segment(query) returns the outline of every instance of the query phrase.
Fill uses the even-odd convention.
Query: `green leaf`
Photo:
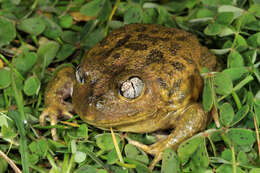
[[[4,138],[8,138],[12,139],[17,136],[17,132],[10,126],[8,126],[8,127],[4,125],[4,126],[1,127],[1,131],[3,139]]]
[[[86,158],[86,153],[80,151],[76,151],[75,156],[75,161],[76,163],[80,163],[84,161]]]
[[[204,139],[202,143],[200,143],[200,144],[193,156],[192,158],[191,158],[195,167],[200,169],[203,168],[207,168],[209,165],[209,157],[207,151],[206,144],[205,146],[205,141]]]
[[[101,134],[96,136],[96,141],[97,145],[101,150],[106,151],[112,150],[114,147],[114,145],[111,134]],[[120,143],[120,139],[119,135],[115,134],[116,140],[118,145]]]
[[[141,151],[137,149],[134,145],[128,144],[125,146],[124,152],[125,150],[125,155],[129,158],[140,161],[141,162],[147,164],[149,163],[149,160],[147,154],[139,152]]]
[[[244,65],[244,60],[242,56],[241,56],[239,52],[235,51],[232,51],[228,56],[228,65],[230,68],[243,67]]]
[[[251,169],[249,173],[259,173],[260,172],[260,168],[255,168]]]
[[[170,14],[168,12],[165,8],[159,6],[158,8],[157,6],[158,16],[157,23],[159,24],[163,24],[168,23],[166,22],[170,19],[168,18],[171,18]]]
[[[6,68],[2,68],[1,70],[0,68],[0,89],[6,88],[10,85],[11,81],[11,74],[10,70]]]
[[[206,79],[205,82],[203,92],[203,102],[202,102],[204,110],[206,111],[210,111],[213,105],[213,99],[212,94],[213,96],[212,89],[210,84],[210,80],[208,79]]]
[[[114,147],[106,156],[107,156],[107,164],[114,164],[119,161],[119,159],[117,155],[117,153]]]
[[[248,12],[253,14],[258,17],[260,17],[260,4],[258,3],[254,3],[256,4],[252,4],[248,10]]]
[[[229,137],[232,141],[234,143],[241,146],[246,146],[246,145],[250,147],[253,145],[256,140],[255,133],[253,131],[246,129],[232,128],[234,129],[229,129],[228,132],[227,131]]]
[[[16,69],[21,73],[25,75],[26,73],[30,71],[35,64],[37,60],[37,54],[33,52],[31,52],[25,51],[16,58],[14,60],[14,64]]]
[[[85,165],[83,166],[82,166],[75,171],[75,173],[99,173],[97,171],[99,170],[93,166],[89,165]]]
[[[112,9],[111,1],[109,0],[104,0],[104,1],[98,16],[98,20],[103,21],[107,21],[111,13]]]
[[[142,22],[146,24],[154,23],[154,21],[155,21],[157,17],[157,13],[155,9],[153,8],[147,8],[149,9],[145,9],[143,13]]]
[[[36,76],[32,76],[30,77],[27,79],[26,79],[23,90],[24,90],[25,94],[29,96],[30,96],[34,95],[38,93],[40,88],[40,81]]]
[[[260,46],[260,32],[257,33],[252,35],[247,39],[247,43],[251,46],[255,48],[258,48],[256,47]]]
[[[71,31],[64,31],[61,36],[61,38],[63,41],[73,45],[77,44],[79,42],[80,38],[78,33]]]
[[[16,36],[16,31],[14,22],[5,18],[0,16],[0,27],[1,25],[0,30],[0,48],[5,45],[9,44]]]
[[[178,151],[178,155],[182,163],[184,163],[197,149],[200,144],[203,143],[204,138],[200,136],[197,136],[193,137],[183,142],[179,147],[177,151]]]
[[[231,24],[234,18],[234,13],[232,12],[221,12],[223,13],[219,13],[216,18],[216,22],[220,24],[227,25]]]
[[[57,58],[56,62],[62,61],[64,60],[74,53],[75,49],[75,47],[73,45],[69,44],[63,44],[56,57],[57,57],[56,60]]]
[[[215,77],[213,81],[214,81],[214,84],[216,88],[216,93],[223,95],[227,95],[231,93],[233,88],[232,80],[231,80],[229,76],[222,72],[220,73],[218,73]]]
[[[62,30],[60,26],[55,22],[48,18],[44,18],[46,26],[46,28],[43,33],[46,37],[53,39],[56,39],[62,35]]]
[[[210,24],[205,28],[204,33],[207,35],[212,35],[210,36],[216,35],[220,33],[221,33],[221,32],[224,27],[223,25],[215,23],[211,24]]]
[[[196,15],[196,18],[203,18],[210,17],[210,18],[215,16],[215,13],[213,11],[206,8],[201,8],[203,9],[199,9]]]
[[[66,28],[70,28],[71,27],[73,22],[73,18],[69,15],[65,15],[61,17],[59,22],[61,27]]]
[[[242,77],[242,75],[248,72],[248,68],[246,67],[237,67],[233,68],[229,68],[222,71],[222,73],[223,73],[229,76],[230,77],[232,81],[237,80]]]
[[[242,120],[247,114],[249,110],[249,106],[248,105],[244,105],[243,107],[239,109],[234,117],[233,121],[232,122],[231,126],[233,126]]]
[[[242,51],[246,50],[248,46],[246,40],[241,35],[237,35],[235,42],[235,46],[236,50],[241,52]]]
[[[25,19],[19,22],[21,23],[18,23],[18,29],[19,29],[29,34],[36,36],[42,33],[44,30],[46,26],[44,20],[41,19],[43,18],[37,17],[33,17],[31,18]]]
[[[59,45],[57,42],[51,41],[49,41],[44,44],[40,46],[37,52],[38,58],[38,64],[41,64],[42,67],[46,67],[52,62],[58,51],[60,46]]]
[[[247,155],[244,151],[239,151],[237,158],[238,159],[236,160],[242,164],[248,164],[249,162]]]
[[[243,9],[233,6],[229,5],[222,5],[224,6],[220,6],[218,9],[219,14],[220,13],[227,12],[232,12],[234,14],[234,18],[236,18],[242,15],[244,11]]]
[[[142,10],[139,5],[134,5],[136,6],[132,6],[132,8],[128,8],[130,9],[124,14],[124,22],[127,24],[136,23],[140,23],[142,20]]]
[[[220,33],[218,33],[218,36],[223,37],[230,35],[235,34],[235,33],[234,29],[228,26],[223,26],[223,27]]]
[[[47,154],[49,147],[48,142],[44,139],[43,138],[37,141],[32,142],[29,146],[30,151],[35,154],[39,156],[40,157],[44,158]]]
[[[87,37],[84,39],[82,39],[82,44],[87,47],[90,48],[97,44],[100,40],[101,41],[104,37],[105,28],[101,27],[102,28],[99,28],[95,30],[94,31],[89,33],[88,37]]]
[[[229,127],[232,121],[233,121],[234,115],[234,111],[232,107],[229,103],[225,103],[221,105],[220,108],[220,119],[224,126]]]
[[[232,161],[232,150],[230,149],[225,149],[221,154],[221,158],[222,158],[227,161]]]
[[[216,173],[229,173],[233,172],[232,166],[231,165],[223,164],[216,169]]]
[[[81,124],[79,128],[77,130],[77,137],[86,138],[88,138],[88,126],[85,124]]]
[[[245,27],[247,28],[245,29],[256,31],[260,31],[260,21],[251,21],[253,22],[248,22]]]
[[[167,149],[163,152],[162,165],[161,172],[166,173],[177,173],[181,171],[180,168],[180,164],[178,158],[176,154],[173,150],[168,148],[169,149]]]
[[[231,50],[228,48],[224,48],[226,49],[211,49],[211,53],[212,52],[217,55],[222,55],[227,53]]]
[[[103,0],[93,0],[89,2],[81,7],[80,12],[81,13],[84,15],[89,16],[97,16],[100,10],[100,7],[102,7],[103,2],[104,4]]]

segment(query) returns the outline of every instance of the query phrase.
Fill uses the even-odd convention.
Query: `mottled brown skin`
[[[155,25],[131,24],[111,32],[105,39],[95,46],[86,54],[77,71],[77,80],[75,80],[74,71],[72,68],[65,68],[59,71],[57,75],[49,84],[45,96],[45,102],[47,107],[41,116],[41,123],[44,123],[45,116],[50,116],[52,124],[56,124],[57,116],[64,114],[71,117],[72,108],[86,122],[103,129],[113,128],[120,131],[141,133],[150,132],[167,129],[174,129],[170,135],[154,144],[150,146],[144,145],[135,141],[130,142],[156,157],[149,168],[153,168],[156,163],[161,159],[163,150],[169,147],[175,149],[185,140],[205,128],[209,119],[207,114],[203,109],[200,103],[197,102],[203,86],[203,81],[200,75],[201,68],[204,67],[214,70],[216,63],[215,57],[205,47],[201,46],[195,36],[182,30]],[[144,88],[140,96],[134,99],[128,99],[120,95],[119,89],[121,84],[131,76],[138,76],[144,83]],[[73,89],[72,100],[72,106],[65,102],[64,100]],[[55,128],[52,132],[54,139],[57,139]]]

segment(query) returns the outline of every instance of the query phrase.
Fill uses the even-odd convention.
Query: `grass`
[[[204,109],[212,112],[214,120],[208,125],[207,130],[194,136],[182,144],[177,152],[166,150],[162,160],[152,172],[212,172],[255,173],[260,171],[260,147],[259,132],[260,110],[260,74],[259,70],[260,24],[260,4],[258,0],[210,0],[159,1],[137,0],[124,1],[116,0],[94,0],[90,1],[82,0],[12,0],[1,0],[0,6],[0,149],[4,154],[0,160],[0,172],[11,172],[11,167],[6,161],[12,161],[24,172],[60,172],[64,173],[75,172],[96,172],[100,173],[111,172],[127,173],[142,172],[149,172],[148,166],[153,158],[130,144],[129,145],[123,133],[115,133],[112,137],[110,132],[100,130],[83,122],[77,115],[73,118],[62,122],[55,126],[40,126],[38,118],[44,107],[43,98],[46,85],[56,71],[64,66],[77,66],[85,53],[114,29],[130,23],[154,23],[183,29],[196,35],[201,43],[209,48],[217,57],[218,62],[222,63],[222,69],[218,72],[203,71],[204,85],[202,96]],[[146,144],[150,144],[156,140],[152,134],[134,134],[128,133],[128,137]],[[61,141],[55,141],[51,139],[50,131],[53,127],[57,128]]]

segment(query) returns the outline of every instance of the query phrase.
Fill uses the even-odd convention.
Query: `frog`
[[[169,134],[164,136],[151,145],[146,145],[140,142],[129,139],[129,143],[154,156],[154,158],[149,167],[151,170],[162,158],[163,151],[167,148],[177,150],[180,144],[191,137],[205,129],[211,117],[209,112],[204,111],[201,101],[201,95],[203,88],[203,79],[200,73],[204,67],[211,71],[216,70],[216,57],[206,47],[201,45],[195,35],[181,29],[167,27],[155,24],[129,24],[112,31],[101,41],[86,52],[81,62],[75,70],[73,67],[65,67],[58,71],[54,78],[47,85],[44,98],[46,107],[40,115],[40,124],[45,125],[46,121],[46,117],[49,117],[51,126],[57,124],[59,118],[63,117],[72,118],[74,113],[78,114],[82,120],[88,124],[104,130],[112,129],[120,132],[135,133],[151,133],[159,131],[169,131]],[[56,129],[52,127],[51,132],[53,140],[58,140]],[[68,98],[71,98],[72,102],[68,102]]]

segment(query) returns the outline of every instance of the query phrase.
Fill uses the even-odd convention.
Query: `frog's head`
[[[153,75],[149,76],[142,72],[134,71],[124,71],[111,75],[102,73],[96,70],[86,71],[78,69],[76,73],[77,82],[75,85],[73,93],[73,104],[76,111],[81,117],[85,121],[96,126],[103,128],[129,124],[144,120],[154,115],[158,110],[159,101],[158,82],[155,81]],[[86,75],[85,76],[83,81],[82,74]]]

